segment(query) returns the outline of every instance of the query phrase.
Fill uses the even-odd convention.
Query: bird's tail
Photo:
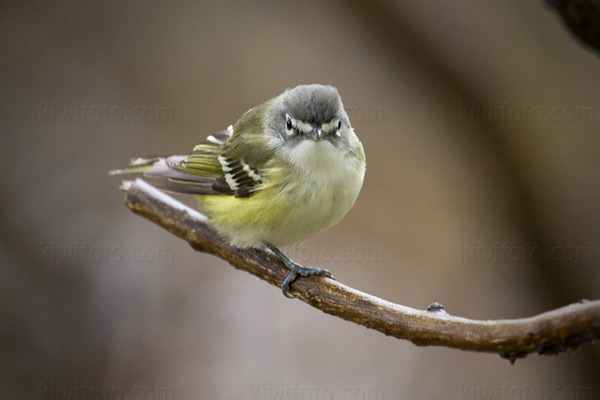
[[[205,195],[208,194],[220,194],[213,187],[216,178],[195,175],[182,171],[177,167],[186,159],[186,156],[180,155],[165,157],[148,157],[131,159],[128,167],[120,169],[109,171],[109,175],[136,174],[143,174],[146,179],[153,185],[163,190],[176,193],[197,194]]]
[[[143,173],[151,169],[162,157],[153,157],[136,158],[132,158],[129,163],[128,167],[120,169],[109,171],[109,175],[117,175],[128,174]]]

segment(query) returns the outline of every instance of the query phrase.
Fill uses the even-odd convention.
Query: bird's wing
[[[216,193],[230,195],[237,197],[249,197],[257,191],[262,183],[260,170],[265,162],[257,158],[253,153],[251,140],[263,140],[256,132],[247,132],[245,136],[235,135],[231,125],[228,129],[209,136],[205,142],[195,147],[193,152],[175,167],[179,171],[212,179],[211,190]]]
[[[194,147],[193,152],[186,156],[174,156],[163,158],[153,158],[132,160],[130,168],[118,171],[114,173],[131,173],[142,172],[158,187],[167,191],[191,194],[213,194],[232,195],[236,197],[248,197],[257,192],[262,182],[260,172],[267,158],[257,158],[252,145],[252,140],[263,140],[257,133],[248,133],[249,139],[239,135],[233,136],[233,126],[226,129],[209,136],[204,142]]]

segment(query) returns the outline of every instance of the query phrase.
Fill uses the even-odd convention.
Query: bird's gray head
[[[284,145],[293,147],[308,140],[314,142],[327,141],[339,149],[347,140],[352,131],[349,119],[344,109],[339,93],[335,87],[317,84],[301,85],[285,91],[281,96],[272,124]]]

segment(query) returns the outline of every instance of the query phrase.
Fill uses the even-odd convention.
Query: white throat
[[[322,140],[317,142],[310,140],[304,140],[290,149],[283,149],[283,155],[289,162],[298,168],[313,173],[322,172],[326,172],[330,173],[344,168],[345,161],[344,153],[326,140]]]

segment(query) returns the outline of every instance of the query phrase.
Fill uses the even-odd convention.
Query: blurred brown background
[[[439,301],[454,315],[483,319],[525,317],[584,298],[600,298],[600,141],[600,58],[577,43],[556,15],[541,1],[303,1],[194,2],[190,1],[20,2],[0,5],[0,107],[2,139],[0,277],[0,399],[117,398],[232,399],[451,399],[600,398],[600,347],[596,343],[557,357],[530,356],[513,365],[497,356],[432,347],[422,349],[319,312],[211,256],[194,252],[187,244],[125,209],[118,180],[106,171],[124,165],[131,156],[184,153],[209,134],[234,122],[245,110],[299,83],[328,83],[337,86],[366,150],[368,168],[364,188],[354,210],[337,226],[287,251],[301,263],[329,268],[342,283],[417,309]]]

